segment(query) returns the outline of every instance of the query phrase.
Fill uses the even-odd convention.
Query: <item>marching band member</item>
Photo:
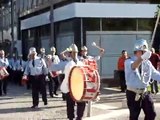
[[[4,50],[0,50],[0,67],[5,67],[6,69],[9,65],[8,59],[6,57],[5,59],[5,54]],[[8,78],[7,77],[3,79],[0,79],[0,96],[2,96],[2,93],[4,93],[6,96],[7,92],[7,80]],[[3,89],[3,92],[2,91]]]
[[[151,58],[151,53],[152,52],[148,51],[148,45],[146,41],[147,40],[141,39],[140,40],[136,40],[134,47],[134,57],[128,58],[125,62],[125,73],[127,89],[126,94],[127,100],[127,104],[129,109],[130,115],[130,120],[138,120],[138,118],[142,107],[145,115],[145,120],[155,120],[156,114],[154,107],[153,100],[150,93],[148,92],[147,91],[147,86],[149,85],[150,79],[152,79],[160,81],[160,74],[153,66],[149,60],[150,56]]]
[[[47,80],[48,84],[48,85],[50,97],[54,98],[53,97],[53,80],[51,79],[53,79],[51,75],[52,69],[51,70],[52,66],[52,55],[47,55],[46,60],[46,62],[48,70],[48,79],[47,77],[48,81]]]
[[[60,55],[62,58],[67,60],[68,61],[72,60],[71,55],[72,49],[70,47],[68,48],[62,52],[61,51]]]
[[[61,84],[65,76],[64,71],[64,69],[66,65],[71,59],[67,59],[67,57],[63,54],[61,54],[60,57],[60,62],[58,66],[59,68],[62,72],[59,76],[60,82]],[[62,98],[64,102],[66,99],[66,94],[62,92]],[[68,49],[68,50],[64,52],[69,52],[70,54],[71,50],[72,49]]]
[[[19,55],[17,61],[16,65],[17,75],[18,84],[21,85],[21,82],[23,74],[25,67],[26,63],[24,60],[23,62],[22,55]]]
[[[45,48],[40,48],[40,55],[39,53],[38,57],[45,59],[46,56],[45,52]]]
[[[85,46],[84,45],[81,49],[80,56],[81,54],[80,58],[81,60],[86,59],[93,59],[97,61],[101,59],[100,58],[104,53],[104,49],[101,49],[100,51],[100,55],[99,55],[95,57],[89,56],[88,53],[88,48]]]
[[[71,55],[72,59],[72,60],[67,63],[64,70],[65,77],[62,83],[60,88],[62,92],[66,94],[66,98],[67,110],[67,118],[68,116],[69,120],[73,120],[75,116],[74,113],[74,109],[75,103],[77,104],[77,119],[75,120],[82,120],[83,114],[84,114],[85,106],[86,105],[85,102],[76,102],[72,99],[71,94],[70,96],[69,83],[68,77],[69,79],[69,74],[72,68],[77,65],[83,65],[83,64],[80,60],[79,62],[78,55],[78,49],[76,45],[74,44],[71,45],[72,51]]]
[[[97,69],[98,70],[97,62],[95,66],[89,64],[92,64],[88,62],[91,62],[95,61],[95,62],[99,60],[100,60],[101,57],[104,53],[104,49],[102,48],[100,48],[100,54],[98,56],[92,57],[94,56],[89,56],[88,53],[88,48],[85,46],[84,45],[81,49],[81,51],[80,55],[81,53],[80,60],[84,62],[84,64],[91,65],[89,66],[93,69]],[[98,97],[97,95],[96,101],[99,101],[100,99],[99,95]],[[100,92],[99,93],[100,95]]]
[[[43,94],[42,95],[42,98],[45,106],[46,104],[47,106],[47,99],[46,90],[45,81],[45,77],[48,73],[46,64],[44,60],[37,56],[37,53],[35,48],[33,47],[32,46],[29,50],[29,52],[31,59],[28,63],[28,64],[25,70],[23,78],[28,77],[26,76],[30,74],[30,77],[32,85],[32,92],[33,106],[30,108],[37,108],[39,103],[39,93]]]
[[[15,54],[13,53],[12,57],[9,64],[12,72],[11,73],[12,78],[11,78],[14,83],[17,84],[18,83],[17,76],[16,63],[17,65],[17,58]]]
[[[28,76],[28,80],[26,82],[26,86],[28,91],[31,87],[31,83],[30,74],[29,72],[27,78]],[[30,53],[29,53],[27,57],[28,58],[26,62],[26,65],[24,71],[26,68],[27,66],[28,68],[29,61],[33,60],[32,59],[32,57]]]
[[[54,90],[53,91],[54,95],[56,95],[57,97],[57,94],[58,96],[57,91],[59,87],[59,84],[58,77],[60,73],[59,69],[58,71],[56,67],[57,65],[60,61],[59,57],[58,56],[57,54],[56,56],[56,48],[55,47],[51,47],[51,50],[50,48],[52,55],[52,59],[51,57],[52,61],[52,65],[53,69],[52,73],[55,73],[51,75],[53,75],[52,78],[54,82]]]

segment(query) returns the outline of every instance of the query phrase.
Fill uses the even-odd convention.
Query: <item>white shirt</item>
[[[84,64],[80,61],[78,59],[77,64],[72,60],[66,64],[64,71],[65,77],[60,87],[60,90],[64,93],[68,93],[69,91],[69,78],[68,80],[70,72],[73,67],[76,66],[83,66]]]
[[[29,74],[34,76],[37,75],[45,74],[46,76],[48,74],[48,70],[45,62],[44,59],[40,58],[41,57],[36,56],[34,60],[34,67],[32,63],[33,63],[33,60],[28,61],[28,65],[27,65],[25,70],[24,75],[29,75]]]
[[[9,65],[8,59],[6,58],[0,58],[0,67],[8,67]]]
[[[16,69],[19,70],[24,71],[26,64],[26,62],[21,59],[22,60],[18,59],[16,63]],[[20,63],[21,61],[21,65]]]
[[[148,60],[144,61],[143,64],[143,68],[141,68],[143,79],[141,76],[141,72],[140,74],[139,68],[136,68],[134,71],[131,67],[132,63],[135,63],[133,62],[137,59],[135,58],[130,58],[132,59],[127,59],[125,62],[125,75],[126,83],[127,87],[130,87],[135,89],[140,88],[146,88],[149,84],[148,80],[149,82],[151,78],[154,80],[160,81],[160,72],[159,72],[153,67],[152,63]]]
[[[87,54],[86,59],[92,59],[96,61],[100,60],[101,57],[99,56],[94,56],[96,57],[90,56],[88,56]],[[82,62],[84,60],[83,56],[79,56],[79,58]]]
[[[52,60],[53,64],[58,64],[60,61],[59,57],[57,56],[59,55],[52,55]]]

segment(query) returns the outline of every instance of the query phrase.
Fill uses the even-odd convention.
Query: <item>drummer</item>
[[[88,48],[85,46],[84,45],[81,49],[80,56],[81,61],[82,60],[87,59],[93,59],[97,61],[101,59],[100,58],[104,53],[104,49],[102,49],[100,50],[100,54],[98,56],[92,57],[94,56],[89,56],[88,53]]]
[[[67,116],[69,120],[73,120],[75,118],[74,111],[75,113],[74,108],[75,104],[77,104],[77,119],[75,120],[82,120],[83,114],[84,114],[85,106],[86,106],[85,102],[75,102],[71,96],[70,94],[69,85],[69,78],[68,80],[69,74],[70,72],[73,67],[77,65],[80,66],[84,64],[78,59],[78,49],[76,45],[74,44],[72,44],[71,47],[72,51],[71,52],[71,59],[72,57],[71,61],[68,62],[65,67],[64,71],[65,77],[62,83],[60,88],[63,93],[66,93],[66,98],[67,112]]]

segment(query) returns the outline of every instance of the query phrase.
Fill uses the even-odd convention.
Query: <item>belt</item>
[[[127,87],[127,90],[134,92],[137,94],[141,94],[147,91],[146,90],[145,88],[137,88]]]
[[[38,75],[29,75],[32,77],[39,77],[44,75],[42,74]]]
[[[144,96],[142,95],[148,90],[144,88],[135,88],[127,87],[127,90],[131,91],[135,93],[136,93],[135,100],[136,101],[137,101],[142,97],[140,96]]]

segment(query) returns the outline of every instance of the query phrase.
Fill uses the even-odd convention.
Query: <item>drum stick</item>
[[[91,117],[92,113],[92,101],[88,101],[87,113],[87,117]]]
[[[97,48],[102,51],[105,50],[99,46],[94,42],[93,41],[92,46]]]

